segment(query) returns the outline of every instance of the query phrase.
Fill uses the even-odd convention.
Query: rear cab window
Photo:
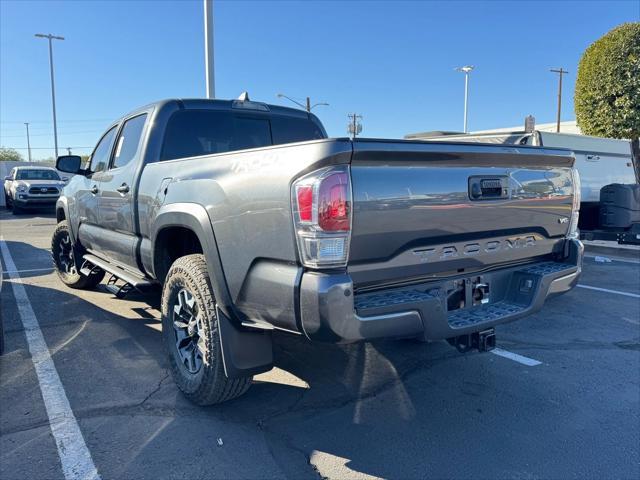
[[[278,115],[263,115],[251,113],[222,110],[186,109],[174,113],[169,119],[164,138],[160,161],[219,153],[325,138],[326,136],[320,127],[310,119],[289,117]]]

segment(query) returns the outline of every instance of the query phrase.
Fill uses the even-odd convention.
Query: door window
[[[147,118],[147,114],[142,114],[126,121],[118,139],[115,153],[113,161],[112,168],[118,168],[127,165],[137,154],[144,126]]]
[[[91,169],[93,173],[96,173],[105,170],[108,163],[114,140],[116,131],[116,127],[113,127],[104,135],[94,150],[91,160]]]

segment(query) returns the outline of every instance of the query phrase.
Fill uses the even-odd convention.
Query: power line
[[[114,118],[100,118],[96,119],[85,119],[63,120],[58,120],[57,123],[74,123],[95,122],[102,122],[102,121],[106,122],[114,120]],[[13,123],[20,124],[25,122],[18,120],[0,120],[0,123]],[[53,122],[50,120],[34,120],[29,123],[45,123],[50,124]]]
[[[26,147],[18,147],[6,146],[2,145],[0,148],[3,148],[17,150],[28,150],[28,148]],[[92,149],[95,147],[91,146],[69,146],[71,147],[66,147],[64,148],[81,149]],[[54,147],[33,147],[32,145],[31,150],[37,149],[42,150],[54,150]]]
[[[90,130],[84,131],[59,133],[60,136],[65,135],[75,135],[80,134],[102,132],[102,130],[96,130],[98,129],[94,130]],[[21,138],[25,135],[0,135],[0,138]],[[51,134],[49,133],[38,133],[36,134],[31,134],[32,137],[39,136],[48,136]]]

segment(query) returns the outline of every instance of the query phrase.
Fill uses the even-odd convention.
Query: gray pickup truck
[[[163,286],[161,304],[163,337],[175,382],[188,398],[201,405],[221,402],[241,395],[249,388],[252,376],[273,368],[272,331],[279,330],[317,341],[348,342],[394,337],[428,341],[445,339],[461,351],[493,349],[495,342],[494,326],[540,310],[546,298],[572,289],[580,274],[583,248],[577,237],[580,186],[572,153],[564,149],[392,140],[328,138],[318,118],[305,112],[251,101],[167,100],[140,108],[113,123],[100,140],[85,166],[77,156],[58,157],[57,169],[75,174],[57,203],[57,227],[52,239],[52,255],[61,281],[73,288],[93,288],[109,273],[108,287],[119,296],[155,284]]]

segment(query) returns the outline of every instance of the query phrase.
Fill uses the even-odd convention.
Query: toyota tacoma
[[[414,338],[423,341],[447,340],[460,351],[489,350],[495,346],[494,326],[529,315],[541,308],[546,298],[571,290],[580,275],[583,249],[577,230],[580,190],[572,152],[564,149],[479,144],[370,139],[328,138],[320,121],[308,112],[250,101],[245,93],[239,100],[167,100],[143,107],[114,122],[102,137],[85,165],[78,156],[59,156],[56,168],[75,175],[56,204],[58,224],[52,239],[52,256],[60,279],[72,288],[93,288],[109,273],[108,288],[118,296],[156,284],[161,286],[162,335],[173,377],[181,391],[196,404],[214,404],[237,397],[249,388],[252,376],[273,368],[272,335],[275,329],[315,341],[344,343],[385,338]]]

